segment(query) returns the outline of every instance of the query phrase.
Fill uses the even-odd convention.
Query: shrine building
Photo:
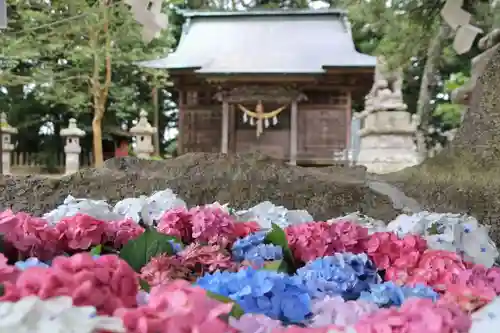
[[[214,152],[231,153],[257,150],[265,154],[288,161],[294,165],[330,165],[346,159],[351,135],[351,107],[353,99],[362,100],[372,87],[376,58],[356,51],[353,41],[350,26],[344,11],[328,9],[324,10],[262,10],[239,12],[182,12],[186,19],[179,44],[176,50],[165,58],[141,63],[145,67],[167,69],[178,93],[179,121],[178,154],[190,152]]]

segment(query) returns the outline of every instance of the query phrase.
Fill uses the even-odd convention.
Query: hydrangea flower
[[[29,258],[24,261],[17,261],[15,264],[15,265],[18,269],[23,271],[29,268],[34,267],[41,267],[45,268],[49,267],[49,265],[45,263],[40,261],[38,258],[32,257],[30,258]]]
[[[360,299],[375,303],[380,307],[401,306],[404,302],[406,300],[411,297],[426,298],[436,301],[439,296],[432,288],[422,285],[416,285],[415,287],[405,286],[399,286],[391,282],[386,282],[382,284],[375,284],[370,286],[370,291],[361,293]]]
[[[361,300],[351,301],[344,301],[340,296],[332,297],[328,296],[323,299],[315,301],[312,306],[313,315],[308,326],[315,327],[325,327],[330,325],[334,325],[340,327],[344,327],[354,325],[361,317],[378,310],[378,306],[373,303]]]
[[[266,236],[268,232],[267,230],[260,230],[247,236],[243,238],[237,239],[233,244],[231,249],[234,260],[239,261],[244,261],[247,253],[252,249],[264,243]]]
[[[262,267],[266,261],[283,260],[283,251],[281,246],[274,245],[270,244],[261,244],[252,248],[245,254],[245,260],[254,265],[258,267]]]
[[[41,332],[64,333],[78,332],[81,333],[92,333],[104,330],[108,332],[124,333],[125,329],[121,320],[118,318],[102,316],[97,316],[95,308],[88,306],[79,307],[73,305],[73,301],[72,297],[62,296],[43,300],[36,296],[27,296],[16,302],[0,302],[0,332]]]
[[[225,270],[232,271],[238,269],[238,264],[231,260],[231,257],[228,251],[224,249],[221,245],[216,244],[212,245],[204,245],[197,243],[192,243],[185,248],[180,252],[178,254],[184,268],[190,270],[191,274],[197,277],[201,276],[206,273],[211,273],[217,270]]]
[[[0,297],[0,301],[17,301],[24,297],[32,295],[47,298],[59,296],[70,296],[74,301],[74,306],[94,306],[100,314],[112,314],[117,307],[133,307],[137,304],[136,297],[139,286],[137,275],[126,262],[114,255],[104,255],[95,259],[88,253],[84,252],[68,257],[55,257],[50,268],[35,267],[22,271],[14,283],[8,282],[4,283],[4,294]]]
[[[169,256],[164,254],[152,258],[141,270],[140,277],[148,283],[152,287],[163,284],[176,279],[188,279],[191,272],[190,269],[184,266],[181,258],[177,256]]]
[[[114,316],[121,318],[126,329],[126,333],[170,333],[193,332],[231,332],[228,324],[219,317],[228,315],[234,304],[219,302],[207,296],[206,291],[198,287],[191,286],[189,282],[181,280],[177,280],[173,282],[152,288],[150,294],[148,304],[134,308],[120,308],[115,311]]]
[[[207,243],[211,245],[218,244],[225,248],[233,243],[236,238],[235,236],[234,229],[235,220],[230,214],[220,207],[207,205],[208,206],[195,207],[190,210],[192,229],[192,236],[195,241],[203,243]]]
[[[393,307],[376,311],[371,314],[360,319],[354,326],[356,333],[382,332],[401,333],[413,332],[438,333],[448,332],[459,333],[467,333],[471,325],[471,321],[470,317],[459,309],[456,305],[450,304],[444,304],[439,302],[434,302],[430,299],[412,298],[407,301],[399,308]]]
[[[229,324],[232,328],[236,329],[238,333],[272,333],[274,329],[282,327],[282,323],[278,320],[273,319],[267,316],[260,314],[254,314],[246,313],[238,319],[231,317],[229,319]]]
[[[197,280],[197,284],[208,291],[228,297],[237,302],[245,312],[249,313],[264,314],[273,319],[278,319],[288,323],[295,323],[303,321],[310,313],[311,309],[311,299],[299,278],[295,276],[289,276],[284,274],[271,271],[261,270],[256,270],[252,268],[246,268],[234,273],[226,272],[216,272],[212,274],[208,274]]]
[[[337,253],[333,256],[330,256],[317,259],[309,263],[297,271],[297,275],[301,278],[309,293],[314,298],[322,298],[328,295],[333,296],[341,296],[347,300],[352,300],[357,298],[361,292],[368,289],[370,284],[378,283],[380,279],[372,263],[365,254],[355,255],[351,253]]]

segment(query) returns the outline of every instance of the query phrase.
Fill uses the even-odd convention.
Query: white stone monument
[[[141,110],[139,120],[135,126],[130,129],[130,133],[134,134],[135,140],[135,144],[134,151],[137,157],[143,159],[149,159],[154,151],[154,147],[152,143],[152,136],[157,132],[157,128],[151,126],[147,118],[148,113],[144,110]]]
[[[404,168],[418,164],[419,158],[414,140],[418,124],[418,119],[407,112],[407,105],[403,103],[402,90],[402,71],[391,72],[387,71],[383,59],[379,58],[376,65],[374,85],[365,99],[365,110],[357,116],[363,122],[359,133],[360,139],[360,149],[358,157],[358,164],[367,167],[367,172],[376,173],[386,173],[398,171]]]
[[[72,118],[69,121],[68,128],[63,129],[59,132],[61,136],[66,138],[66,143],[64,147],[65,157],[65,174],[71,174],[79,171],[80,163],[80,152],[81,154],[80,138],[85,135],[85,131],[77,127],[76,119]]]
[[[2,112],[0,115],[0,125],[2,128],[2,168],[3,174],[10,174],[11,160],[11,152],[14,150],[15,146],[12,142],[12,135],[18,133],[18,130],[8,124],[6,113]]]

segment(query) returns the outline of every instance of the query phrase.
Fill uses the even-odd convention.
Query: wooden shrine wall
[[[303,91],[309,100],[298,103],[298,144],[297,158],[300,163],[321,163],[332,160],[335,155],[340,153],[347,147],[347,140],[350,123],[350,114],[351,102],[349,92],[345,91],[326,89],[320,90],[312,89]],[[178,146],[180,154],[192,152],[220,152],[221,146],[222,118],[222,104],[213,98],[215,91],[206,89],[200,90],[183,91],[179,93],[179,137]],[[263,134],[257,139],[256,134],[256,128],[242,122],[242,113],[234,103],[229,109],[229,152],[244,152],[258,150],[265,154],[281,159],[289,160],[290,144],[290,106],[278,116],[279,121],[278,126],[272,126],[265,128]],[[263,107],[267,113],[281,105],[267,104]],[[256,103],[243,103],[247,108],[253,110]]]
[[[269,156],[279,159],[288,159],[290,146],[290,108],[289,106],[279,114],[277,125],[272,125],[264,129],[263,133],[258,138],[256,135],[256,127],[242,121],[243,114],[239,109],[237,105],[232,105],[231,112],[234,112],[234,126],[232,127],[234,135],[234,147],[233,151],[238,152],[243,152],[258,151]],[[264,109],[266,113],[282,106],[274,103],[264,103]],[[244,106],[251,110],[255,110],[255,103],[244,103]],[[232,132],[230,128],[230,133]]]
[[[204,91],[183,91],[179,92],[179,107],[180,111],[179,118],[179,134],[178,149],[180,154],[192,152],[220,152],[221,144],[222,119],[221,104],[213,99],[214,92],[208,90]]]
[[[298,109],[298,148],[297,157],[299,161],[310,162],[328,160],[332,159],[335,154],[339,154],[347,147],[347,132],[351,122],[346,119],[350,116],[350,98],[348,92],[336,91],[305,91],[308,100],[299,104]]]

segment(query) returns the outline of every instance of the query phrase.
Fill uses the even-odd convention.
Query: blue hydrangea
[[[244,259],[259,267],[263,266],[266,261],[283,260],[283,251],[281,246],[274,245],[270,244],[261,244],[251,248],[245,255]]]
[[[19,270],[23,270],[23,271],[29,268],[36,267],[41,267],[45,268],[49,267],[49,265],[45,263],[40,261],[38,258],[32,257],[30,258],[29,258],[24,261],[17,261],[15,264],[15,265]]]
[[[375,303],[380,307],[401,306],[406,299],[413,297],[433,299],[431,300],[435,301],[438,299],[439,295],[430,287],[423,285],[416,285],[415,287],[405,286],[398,286],[391,281],[380,284],[375,284],[370,286],[370,291],[362,292],[360,298],[360,299]]]
[[[245,260],[245,254],[253,248],[263,244],[267,235],[268,230],[261,230],[244,237],[235,241],[232,247],[232,254],[235,261],[241,261]]]
[[[173,240],[169,240],[167,241],[171,244],[174,254],[176,254],[181,251],[183,250],[183,245]]]
[[[377,273],[375,267],[366,254],[337,253],[332,256],[323,257],[312,261],[297,271],[297,275],[303,282],[312,298],[323,298],[326,296],[341,296],[347,300],[352,300],[357,299],[362,291],[369,290],[370,284],[380,283],[381,279]]]
[[[263,314],[274,319],[280,320],[286,323],[298,323],[304,321],[311,311],[311,298],[298,277],[272,271],[262,270],[256,270],[248,267],[237,272],[216,272],[212,274],[207,274],[197,280],[197,285],[211,292],[231,298],[239,304],[246,313],[252,313]]]

